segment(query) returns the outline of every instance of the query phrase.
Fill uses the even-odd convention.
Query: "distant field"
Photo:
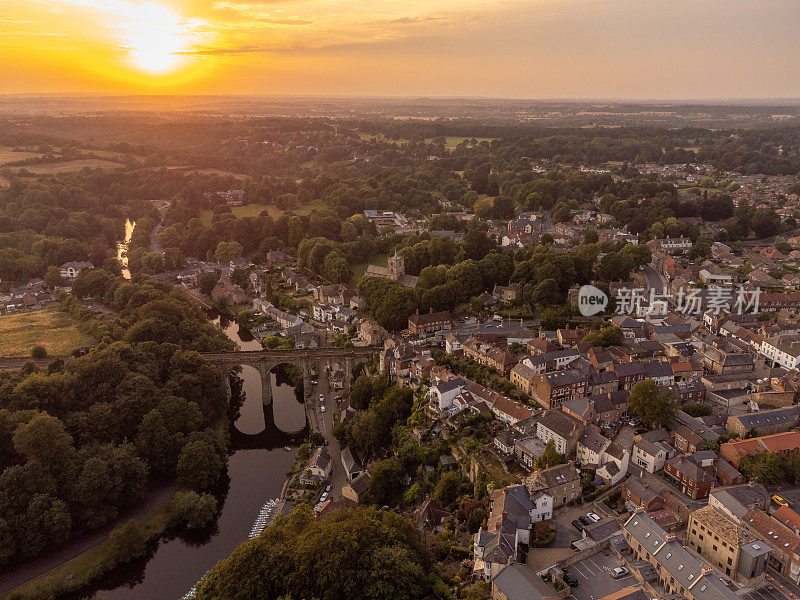
[[[383,134],[374,134],[358,133],[359,137],[363,140],[380,140],[392,143],[402,144],[410,141],[405,138],[388,138]],[[472,137],[450,136],[445,137],[445,147],[450,150],[455,149],[462,141],[474,139]],[[482,138],[474,138],[478,142],[485,141],[489,142],[498,138],[480,137]],[[427,141],[432,141],[432,138],[428,138]]]
[[[384,134],[380,134],[376,135],[374,134],[358,133],[359,137],[363,140],[367,141],[374,140],[379,140],[394,143],[400,144],[409,142],[409,140],[405,138],[387,138]]]
[[[448,136],[444,139],[446,139],[446,149],[454,149],[461,143],[466,140],[474,139],[470,137]],[[498,138],[479,137],[481,138],[473,138],[479,143],[485,141],[490,142]]]
[[[10,147],[0,146],[0,166],[8,163],[42,156],[41,154],[35,152],[21,151],[14,151],[14,149]]]
[[[250,178],[248,175],[218,169],[210,168],[206,168],[204,169],[193,169],[194,173],[195,172],[206,174],[214,174],[222,176],[231,176],[239,180],[246,180]]]
[[[32,173],[39,174],[50,174],[77,171],[81,170],[86,167],[94,169],[97,168],[121,168],[125,165],[115,162],[98,159],[79,159],[77,160],[38,164],[33,164],[22,167],[14,167],[17,169],[23,169]]]
[[[94,342],[91,337],[79,331],[69,316],[55,308],[46,308],[40,310],[9,315],[0,316],[0,355],[7,356],[29,356],[34,345],[41,345],[45,347],[49,355],[59,355],[68,354],[78,348],[89,345]]]
[[[256,217],[263,211],[267,210],[272,218],[276,219],[283,215],[285,211],[273,205],[257,204],[250,204],[236,207],[231,207],[231,212],[239,218]],[[325,208],[325,203],[322,201],[314,201],[316,202],[301,206],[293,210],[294,213],[300,215],[310,214],[314,210],[321,210]],[[213,214],[211,210],[203,210],[199,212],[201,221],[204,225],[210,225]]]

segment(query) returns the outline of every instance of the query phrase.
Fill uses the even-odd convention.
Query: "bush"
[[[531,546],[536,547],[545,547],[550,545],[554,541],[556,534],[555,526],[544,523],[536,523],[536,533],[537,539],[532,540]],[[539,525],[543,525],[547,528],[548,532],[546,536],[538,540],[539,530]]]
[[[46,358],[48,354],[44,346],[40,345],[35,345],[31,351],[31,356],[35,359],[39,359]]]
[[[109,536],[108,545],[108,561],[107,568],[111,569],[120,564],[124,564],[134,559],[145,555],[147,550],[148,534],[140,524],[134,521],[128,521],[128,522],[114,529]]]
[[[169,503],[170,525],[175,526],[184,524],[190,529],[204,528],[212,522],[217,513],[217,501],[215,497],[209,494],[199,494],[193,491],[183,492],[178,491]]]

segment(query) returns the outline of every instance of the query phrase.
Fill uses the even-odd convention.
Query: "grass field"
[[[115,162],[98,159],[80,159],[76,160],[48,163],[27,165],[23,167],[13,167],[19,170],[23,169],[34,174],[50,174],[68,172],[79,171],[86,167],[93,169],[98,168],[121,168],[125,165]]]
[[[230,208],[231,212],[239,218],[256,217],[263,211],[267,210],[273,219],[277,219],[284,214],[284,210],[279,208],[274,205],[256,204],[249,204]],[[301,215],[309,214],[314,210],[323,210],[325,207],[325,203],[321,201],[314,201],[316,202],[301,206],[293,210],[294,214]],[[202,210],[200,213],[200,220],[206,226],[211,224],[213,214],[211,210]]]
[[[23,151],[15,151],[12,147],[0,146],[0,166],[8,163],[42,156],[41,154],[35,152]]]
[[[89,345],[94,341],[91,337],[79,331],[69,316],[55,308],[47,308],[35,311],[0,316],[0,354],[4,356],[30,356],[32,347],[39,344],[45,347],[49,355],[61,355],[68,354],[78,348]]]

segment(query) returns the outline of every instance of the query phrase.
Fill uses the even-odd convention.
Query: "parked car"
[[[326,412],[326,409],[324,405],[322,405],[320,409],[321,414]]]
[[[327,492],[323,492],[320,498],[320,502],[325,502],[328,498],[328,494]]]
[[[628,422],[629,426],[634,427],[640,425],[641,421],[639,418],[633,418]]]
[[[330,492],[332,488],[332,486],[331,485],[327,485],[325,488],[325,492]]]
[[[571,587],[578,587],[578,581],[576,577],[570,573],[565,571],[563,574],[563,579],[565,583]]]
[[[627,567],[617,567],[612,570],[611,574],[613,579],[618,579],[627,576],[630,572]]]
[[[324,400],[324,394],[320,394],[319,396],[319,400],[322,401]]]
[[[318,382],[315,380],[313,380],[312,379],[311,384],[315,386],[315,384],[316,386]]]
[[[576,519],[577,520],[573,520],[571,524],[579,531],[581,531],[584,529],[584,525],[581,521]]]
[[[587,514],[587,516],[591,521],[592,522],[597,522],[602,519],[595,513],[591,512]]]
[[[593,523],[593,521],[586,516],[580,516],[579,518],[580,522],[584,524],[585,525],[589,525]]]
[[[771,497],[772,501],[779,506],[791,506],[791,503],[787,500],[781,496],[776,494]]]

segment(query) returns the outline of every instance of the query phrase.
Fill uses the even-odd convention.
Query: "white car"
[[[624,577],[629,574],[628,568],[624,567],[618,567],[613,569],[611,574],[613,579],[618,579]]]
[[[325,492],[330,492],[332,488],[332,486],[331,485],[327,485],[325,488]]]
[[[587,514],[587,517],[593,522],[597,522],[601,519],[600,518],[596,513],[591,512]]]
[[[316,380],[312,380],[311,383],[311,384],[315,386],[316,384],[317,386],[317,382]]]
[[[328,498],[328,493],[324,491],[320,498],[320,502],[325,502]]]
[[[322,401],[324,400],[324,394],[320,394],[319,396],[319,400]]]
[[[320,412],[324,413],[325,411],[326,413],[326,409],[324,405],[322,407],[321,405]]]

